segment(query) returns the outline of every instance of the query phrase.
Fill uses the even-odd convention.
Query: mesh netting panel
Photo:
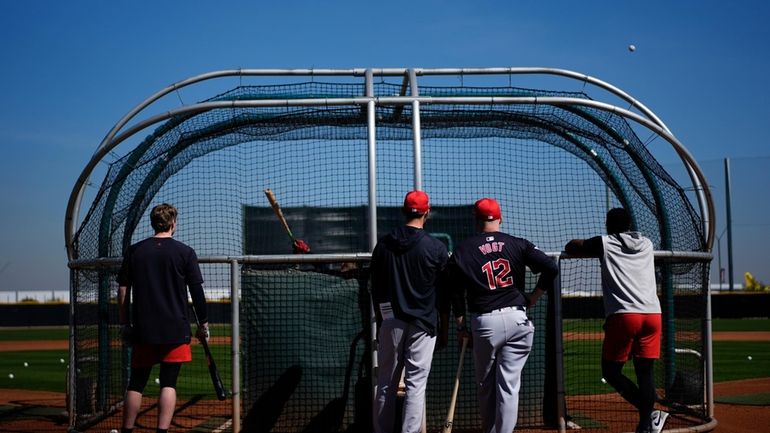
[[[75,255],[81,260],[120,258],[126,246],[152,235],[148,213],[151,206],[166,201],[180,209],[177,239],[195,248],[200,258],[291,253],[291,244],[264,197],[263,189],[273,189],[295,235],[310,242],[312,253],[356,253],[369,251],[369,209],[367,112],[365,106],[224,108],[173,117],[156,129],[126,155],[112,163],[74,238]],[[607,208],[621,205],[631,210],[635,227],[651,239],[658,250],[703,251],[702,222],[686,193],[657,162],[623,117],[594,108],[541,105],[468,105],[424,103],[420,109],[422,181],[434,207],[427,229],[450,248],[472,232],[471,203],[483,196],[495,197],[502,205],[504,231],[529,239],[546,251],[560,251],[567,240],[601,234]],[[361,278],[341,277],[338,263],[307,269],[286,269],[289,265],[242,269],[242,306],[243,368],[244,422],[273,423],[278,431],[301,431],[333,411],[342,426],[359,426],[370,415],[371,403],[356,386],[365,372],[367,336],[350,349],[362,327]],[[128,359],[117,338],[114,271],[75,270],[73,280],[77,361],[76,398],[79,427],[109,411],[122,397]],[[665,337],[681,350],[660,363],[660,385],[681,400],[702,372],[700,321],[704,318],[702,264],[675,263],[658,273],[662,292],[676,295],[664,301],[669,334]],[[376,188],[379,237],[401,221],[398,212],[404,193],[415,186],[413,106],[376,105]],[[553,358],[544,331],[538,332],[522,385],[521,426],[540,427],[553,409],[549,384]],[[206,294],[217,316],[212,347],[227,387],[230,383],[230,267],[224,264],[202,264]],[[312,82],[265,86],[242,86],[209,99],[213,101],[363,97],[362,84]],[[184,409],[214,429],[229,411],[215,400],[198,351],[192,364],[182,370],[180,402],[192,402]],[[576,400],[602,394],[593,359],[572,363],[575,352],[588,357],[600,340],[567,338],[565,344],[570,412]],[[436,356],[428,392],[428,424],[434,428],[443,424],[458,356],[453,346]],[[418,89],[423,96],[553,96],[588,98],[587,94],[503,87],[431,87]],[[598,267],[590,261],[567,261],[565,294],[589,305],[598,292]],[[468,356],[454,427],[471,431],[479,426],[470,360]],[[583,317],[566,318],[565,331],[583,334],[600,331],[602,311]],[[373,86],[377,97],[405,94],[401,83],[380,82]],[[543,305],[531,312],[539,331],[551,325]],[[282,391],[285,384],[296,386],[291,396]],[[345,389],[348,393],[344,409],[339,409]]]

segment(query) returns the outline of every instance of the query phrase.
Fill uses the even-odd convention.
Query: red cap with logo
[[[477,219],[481,220],[490,221],[501,219],[502,216],[500,207],[498,203],[495,199],[491,198],[482,198],[475,202],[474,208],[474,212]]]
[[[416,190],[410,192],[406,194],[404,201],[404,210],[409,213],[416,214],[423,214],[430,210],[429,198],[427,193],[422,191]]]

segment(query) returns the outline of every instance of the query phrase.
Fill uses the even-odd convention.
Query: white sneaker
[[[666,420],[670,413],[660,410],[654,410],[651,414],[651,433],[658,433],[662,432],[664,425]]]

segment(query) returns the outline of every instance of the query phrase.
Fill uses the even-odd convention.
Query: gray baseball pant
[[[398,319],[393,318],[383,320],[379,333],[378,360],[378,385],[375,402],[375,433],[391,433],[394,429],[396,397],[403,365],[406,391],[403,407],[402,424],[402,433],[420,433],[425,401],[425,390],[430,370],[436,338],[414,326]]]
[[[534,327],[527,317],[526,312],[510,307],[471,317],[471,324],[473,336],[474,360],[483,433],[510,433],[514,430],[518,416],[519,394],[521,373],[531,350],[534,334]]]

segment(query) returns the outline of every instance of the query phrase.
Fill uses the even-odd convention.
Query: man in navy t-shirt
[[[129,247],[124,255],[122,266],[117,279],[119,285],[118,294],[119,313],[124,341],[132,345],[131,373],[125,396],[122,433],[132,433],[141,406],[142,394],[154,364],[160,364],[157,432],[167,432],[172,419],[176,402],[176,383],[182,363],[191,361],[191,332],[187,291],[189,290],[199,325],[196,337],[207,340],[209,335],[206,302],[202,286],[203,281],[195,252],[192,248],[172,238],[176,228],[177,211],[172,205],[162,204],[153,208],[150,216],[155,235]]]

